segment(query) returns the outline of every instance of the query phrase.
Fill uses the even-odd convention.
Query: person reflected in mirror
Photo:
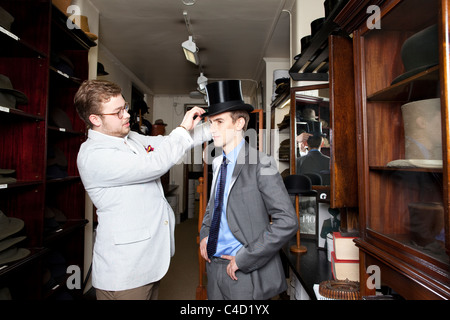
[[[321,147],[323,146],[324,140],[323,135],[318,133],[308,134],[306,142],[308,149],[308,153],[305,155],[297,158],[296,169],[297,174],[312,173],[316,173],[320,174],[329,173],[330,167],[330,157],[325,155],[321,151]]]

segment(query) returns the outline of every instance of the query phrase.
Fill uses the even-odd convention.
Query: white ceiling
[[[292,0],[196,0],[194,5],[190,6],[183,5],[182,0],[89,0],[100,11],[99,40],[118,60],[130,70],[155,94],[185,95],[197,88],[197,79],[202,71],[210,82],[222,79],[242,79],[244,94],[255,85],[254,81],[260,78],[264,69],[263,57],[278,58],[290,58],[289,14],[282,11],[292,6]],[[187,13],[191,24],[190,30],[199,49],[201,68],[185,60],[181,44],[188,39],[189,33],[183,14],[184,9]]]

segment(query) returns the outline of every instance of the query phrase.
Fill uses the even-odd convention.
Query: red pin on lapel
[[[151,145],[148,145],[145,149],[147,152],[148,153],[155,150],[154,149]]]

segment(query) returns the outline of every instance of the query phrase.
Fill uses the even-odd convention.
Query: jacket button
[[[166,219],[164,222],[164,225],[168,225],[168,221]]]

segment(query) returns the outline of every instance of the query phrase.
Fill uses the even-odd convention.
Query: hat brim
[[[0,253],[0,265],[16,261],[22,259],[26,257],[31,253],[30,250],[23,248],[19,248],[13,247],[11,248],[6,250]]]
[[[19,91],[12,89],[10,89],[0,88],[0,92],[4,92],[4,93],[13,95],[16,99],[16,102],[20,104],[27,104],[28,102],[28,97],[23,93]]]
[[[0,252],[4,251],[9,248],[18,243],[26,239],[26,236],[20,236],[18,237],[11,237],[0,241]]]
[[[3,231],[0,234],[0,240],[2,240],[20,231],[24,226],[24,221],[20,219],[13,217],[8,217],[9,221],[8,225],[4,227]]]
[[[250,113],[254,110],[254,107],[249,104],[239,104],[235,105],[227,106],[226,107],[214,105],[209,107],[207,112],[202,115],[202,118],[209,116],[217,115],[223,113],[231,111],[241,110],[246,111]]]
[[[428,65],[427,65],[416,68],[413,69],[402,74],[394,79],[391,83],[391,85],[393,85],[406,79],[415,75],[428,69],[437,65],[437,63],[432,64]]]
[[[309,196],[313,197],[317,196],[317,192],[316,190],[306,191],[302,189],[298,189],[292,188],[294,189],[288,189],[288,194],[293,195],[298,194],[304,196]]]

